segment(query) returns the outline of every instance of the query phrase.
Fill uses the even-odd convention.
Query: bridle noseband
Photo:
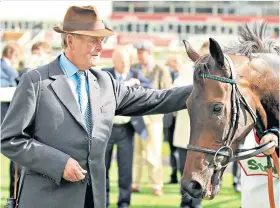
[[[203,73],[203,74],[198,75],[202,78],[206,78],[214,80],[225,83],[228,83],[232,85],[231,99],[231,103],[232,107],[230,127],[225,140],[223,137],[223,140],[225,142],[223,146],[217,150],[214,150],[206,148],[199,147],[191,145],[187,145],[187,149],[193,151],[201,152],[214,155],[214,162],[215,170],[221,170],[221,168],[226,167],[229,163],[234,161],[246,159],[257,155],[274,146],[274,142],[270,142],[250,149],[238,149],[234,155],[233,151],[231,146],[234,141],[234,137],[237,129],[238,129],[238,124],[240,113],[240,103],[242,103],[245,108],[249,113],[253,119],[255,128],[263,132],[264,126],[263,128],[263,124],[260,119],[259,121],[257,116],[253,110],[239,90],[236,81],[234,70],[234,65],[231,59],[228,55],[224,54],[225,58],[229,64],[229,68],[231,72],[231,78],[221,77]],[[227,162],[224,165],[217,161],[217,156],[224,156],[228,158]],[[240,155],[237,153],[245,153],[248,152],[250,153]]]

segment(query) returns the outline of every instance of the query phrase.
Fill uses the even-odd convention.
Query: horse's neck
[[[243,95],[249,99],[252,106],[263,120],[265,127],[270,127],[275,125],[279,126],[279,76],[278,72],[277,61],[272,59],[269,56],[254,58],[250,61],[247,57],[247,62],[235,60],[236,64],[237,81],[241,91],[243,91]]]

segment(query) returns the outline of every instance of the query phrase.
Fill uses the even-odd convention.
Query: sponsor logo
[[[239,162],[239,163],[241,166],[246,175],[250,176],[259,175],[267,175],[267,161],[266,157],[255,157],[247,159],[240,161]],[[274,164],[272,160],[272,169],[273,177],[278,178],[277,171],[275,164]]]
[[[267,171],[267,166],[263,165],[262,163],[258,163],[257,160],[253,159],[251,159],[247,161],[248,167],[251,170],[260,170],[262,172],[266,173]],[[277,174],[277,170],[275,164],[274,165],[272,169],[273,173],[276,174]]]

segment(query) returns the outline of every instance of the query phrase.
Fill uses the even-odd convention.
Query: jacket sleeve
[[[25,167],[41,174],[47,175],[54,180],[57,185],[60,185],[61,177],[62,179],[64,169],[68,159],[70,156],[54,148],[37,141],[36,138],[32,138],[34,126],[34,121],[36,105],[36,94],[37,85],[33,83],[28,73],[25,73],[22,77],[19,85],[16,90],[5,118],[2,124],[1,137],[1,152],[7,157]]]
[[[110,75],[114,89],[115,96],[116,100],[116,115],[131,116],[139,116],[151,114],[164,114],[172,112],[181,110],[186,108],[186,101],[190,94],[192,90],[192,85],[169,89],[170,90],[162,90],[146,89],[140,86],[138,87],[127,87],[122,84],[117,82],[113,79],[111,75]]]

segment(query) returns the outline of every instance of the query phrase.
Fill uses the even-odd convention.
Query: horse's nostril
[[[187,188],[189,193],[194,197],[197,198],[201,198],[203,193],[203,189],[200,183],[196,181],[192,180],[194,181],[189,182],[189,184]]]
[[[202,186],[200,185],[201,184],[196,181],[191,181],[190,184],[191,189],[200,190],[202,190]]]

